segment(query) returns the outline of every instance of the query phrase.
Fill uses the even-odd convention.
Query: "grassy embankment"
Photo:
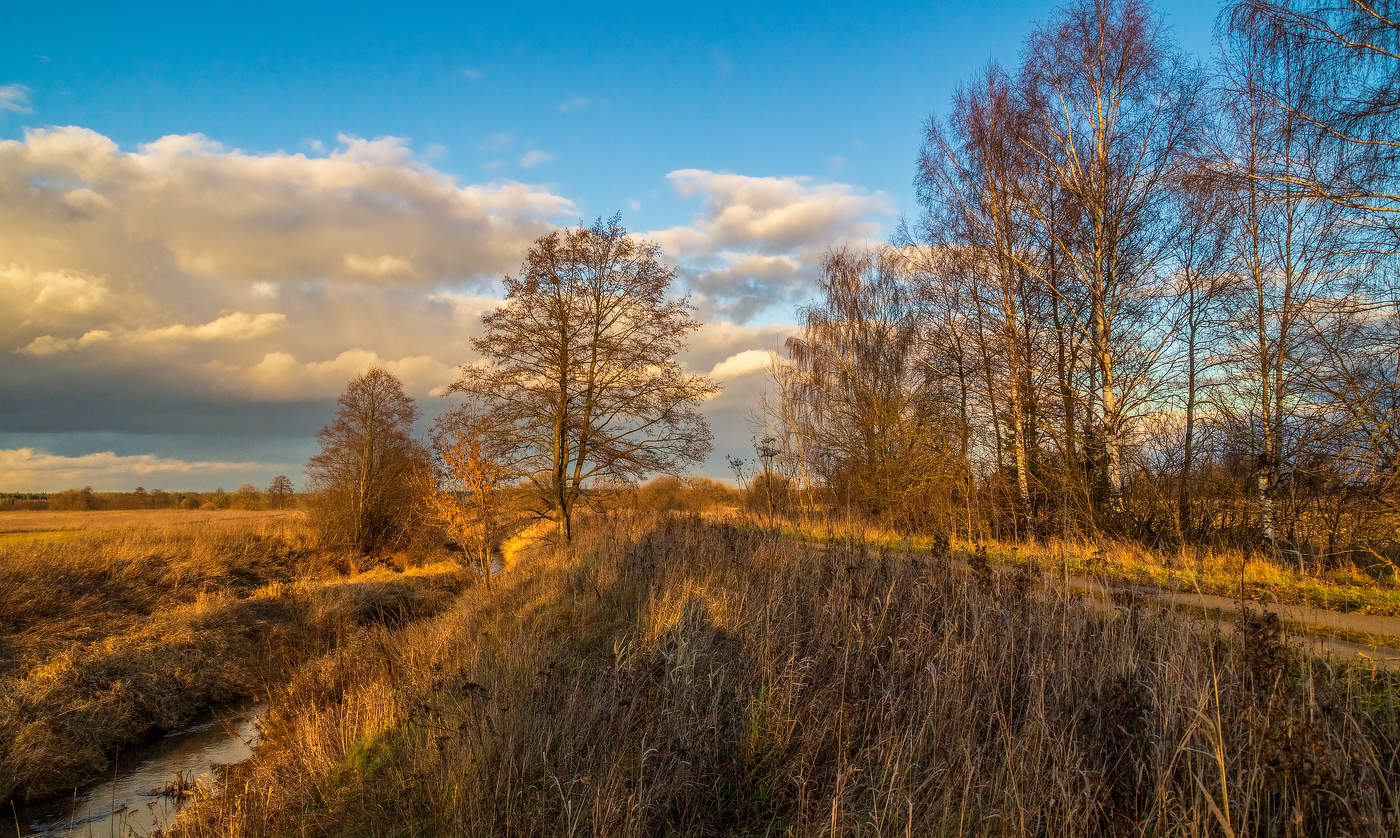
[[[595,524],[568,553],[527,552],[490,593],[474,586],[446,614],[395,630],[362,637],[305,665],[271,703],[264,743],[252,759],[232,769],[228,794],[201,800],[176,823],[183,836],[519,834],[1075,834],[1234,835],[1393,834],[1400,825],[1400,688],[1393,675],[1299,656],[1264,622],[1222,637],[1160,609],[1140,605],[1105,613],[1040,582],[1033,568],[955,573],[947,564],[847,543],[825,551],[737,526],[679,520]]]
[[[420,617],[445,608],[466,579],[455,563],[432,564],[397,573],[385,568],[346,575],[343,560],[315,550],[300,513],[210,513],[165,511],[104,513],[7,513],[0,517],[0,528],[9,531],[0,542],[0,801],[55,793],[103,773],[115,752],[159,730],[178,728],[207,708],[264,696],[297,664],[365,631],[363,627]]]

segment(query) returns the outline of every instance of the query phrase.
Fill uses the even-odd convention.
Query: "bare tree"
[[[313,519],[324,541],[367,554],[405,539],[411,526],[414,509],[415,470],[425,467],[427,453],[412,437],[412,427],[420,413],[398,379],[383,368],[375,367],[351,380],[338,400],[336,419],[317,433],[323,450],[307,463],[309,489],[320,494],[314,507]]]
[[[1126,476],[1120,449],[1126,420],[1145,394],[1132,392],[1150,382],[1150,367],[1163,342],[1147,292],[1155,285],[1169,239],[1159,227],[1167,216],[1160,210],[1171,194],[1168,178],[1178,154],[1191,141],[1195,127],[1197,75],[1168,39],[1162,24],[1141,0],[1077,0],[1029,39],[1023,71],[1033,119],[1023,142],[1038,159],[1053,191],[1074,202],[1077,211],[1071,225],[1049,215],[1056,202],[1026,201],[1065,260],[1065,275],[1082,289],[1087,311],[1073,311],[1087,332],[1092,361],[1094,405],[1105,457],[1104,468],[1111,514],[1119,517]],[[1058,286],[1050,286],[1070,308],[1082,298]],[[1028,260],[1024,267],[1043,278],[1044,271]]]
[[[1291,107],[1276,107],[1276,96],[1295,103],[1303,99],[1307,73],[1303,51],[1282,48],[1256,30],[1238,30],[1228,45],[1223,111],[1223,139],[1218,154],[1239,221],[1231,246],[1233,266],[1240,275],[1240,292],[1233,301],[1232,387],[1221,393],[1215,404],[1235,435],[1253,455],[1260,536],[1272,546],[1278,539],[1277,503],[1299,455],[1324,425],[1323,409],[1307,390],[1311,373],[1303,363],[1319,325],[1348,307],[1351,297],[1344,206],[1317,198],[1294,177],[1315,178],[1332,163],[1329,153]]]
[[[1241,0],[1231,7],[1227,19],[1231,33],[1258,42],[1273,54],[1292,53],[1294,76],[1276,79],[1261,92],[1264,105],[1283,111],[1294,124],[1294,130],[1319,140],[1337,157],[1338,166],[1312,171],[1280,166],[1257,169],[1249,174],[1274,184],[1288,184],[1300,195],[1331,201],[1351,211],[1378,235],[1373,244],[1391,252],[1400,251],[1400,106],[1400,17],[1393,3],[1370,0]]]
[[[1017,509],[1023,535],[1035,539],[1036,529],[1030,491],[1033,412],[1031,333],[1036,330],[1026,301],[1032,282],[1025,265],[1031,245],[1029,213],[1023,200],[1030,171],[1022,140],[1026,111],[1008,75],[993,64],[973,86],[961,88],[955,96],[952,116],[944,128],[930,120],[915,182],[927,213],[924,238],[943,250],[942,271],[923,271],[923,277],[960,287],[960,302],[974,306],[980,337],[988,332],[994,347],[985,353],[986,399],[995,400],[998,393],[1005,395],[1007,428],[1012,454]],[[998,438],[1001,421],[993,409]]]
[[[837,251],[827,257],[820,282],[821,300],[802,310],[802,332],[787,341],[788,366],[784,392],[799,408],[783,413],[799,423],[789,436],[800,440],[799,450],[810,463],[808,469],[832,495],[832,500],[853,512],[874,515],[900,527],[939,519],[946,528],[951,511],[945,495],[953,465],[951,430],[957,424],[945,413],[943,394],[918,356],[921,347],[919,309],[895,253]]]
[[[537,491],[537,514],[555,519],[562,539],[571,540],[574,511],[591,487],[603,482],[636,479],[701,460],[711,447],[709,426],[696,407],[719,389],[710,379],[686,373],[674,358],[697,327],[688,298],[668,297],[675,271],[662,262],[658,245],[629,236],[616,218],[543,236],[533,243],[517,276],[505,278],[506,303],[484,317],[485,334],[472,342],[485,361],[464,367],[452,390],[466,395],[493,415],[493,423],[505,437],[503,447],[520,475],[527,476]]]
[[[279,509],[284,509],[294,494],[294,487],[291,478],[286,475],[277,475],[269,484],[266,493],[273,507]]]

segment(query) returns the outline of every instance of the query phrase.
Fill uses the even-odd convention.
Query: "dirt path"
[[[1332,654],[1344,658],[1363,658],[1385,668],[1400,668],[1400,649],[1381,643],[1367,643],[1365,637],[1400,639],[1400,617],[1338,612],[1302,605],[1246,600],[1246,606],[1275,613],[1284,624],[1290,639],[1317,654]],[[1129,594],[1145,597],[1179,609],[1195,611],[1198,619],[1210,619],[1223,628],[1230,628],[1240,617],[1240,600],[1209,594],[1113,584],[1079,576],[1069,576],[1069,586],[1075,590],[1099,599],[1110,600],[1115,595]],[[1342,633],[1351,637],[1337,637],[1330,632]]]
[[[1275,613],[1283,624],[1289,641],[1319,656],[1331,655],[1342,660],[1365,660],[1382,669],[1400,669],[1400,617],[1334,611],[1302,605],[1251,600],[1245,602],[1249,608]],[[1103,580],[1071,574],[1067,579],[1069,587],[1089,601],[1100,603],[1110,610],[1116,598],[1125,595],[1147,598],[1180,611],[1190,619],[1228,631],[1233,629],[1241,616],[1239,600],[1210,594],[1110,583]],[[1046,588],[1060,587],[1063,578],[1053,572],[1045,575]],[[970,568],[965,559],[953,558],[954,566],[967,572]],[[829,545],[807,540],[809,546],[825,550]],[[1015,566],[992,563],[997,567],[1010,568]]]

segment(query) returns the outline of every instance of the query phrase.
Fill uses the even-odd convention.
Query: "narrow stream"
[[[240,762],[250,756],[259,736],[257,723],[266,708],[256,705],[168,734],[118,760],[115,779],[97,783],[69,797],[42,801],[0,815],[0,823],[7,819],[20,835],[86,838],[121,838],[125,836],[146,836],[168,825],[178,812],[182,801],[160,793],[178,777],[208,788],[217,782],[215,766]]]

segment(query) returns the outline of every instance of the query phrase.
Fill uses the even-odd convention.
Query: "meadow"
[[[958,547],[767,526],[736,512],[659,512],[629,504],[583,519],[572,546],[558,547],[540,525],[502,544],[503,569],[488,590],[451,556],[424,546],[369,561],[318,546],[302,512],[14,513],[2,522],[12,532],[65,534],[60,539],[0,542],[0,793],[19,802],[66,791],[110,769],[113,755],[213,710],[263,702],[262,741],[249,760],[225,769],[221,785],[197,787],[170,832],[181,836],[367,835],[928,835],[932,834],[1387,835],[1400,828],[1400,674],[1359,661],[1311,656],[1289,640],[1287,626],[1261,612],[1241,623],[1194,619],[1148,596],[1097,601],[1062,585],[1058,570],[1032,560],[960,559]]]
[[[1100,609],[1047,583],[1033,566],[955,570],[945,557],[895,552],[854,540],[820,548],[749,524],[621,513],[591,521],[568,550],[541,542],[520,549],[491,592],[473,585],[442,615],[368,635],[308,662],[271,699],[263,743],[251,759],[230,769],[227,793],[199,799],[174,825],[182,836],[318,834],[369,835],[842,835],[1033,834],[1251,835],[1394,834],[1400,784],[1400,685],[1389,672],[1307,656],[1287,643],[1277,622],[1261,616],[1221,632],[1143,599]]]

